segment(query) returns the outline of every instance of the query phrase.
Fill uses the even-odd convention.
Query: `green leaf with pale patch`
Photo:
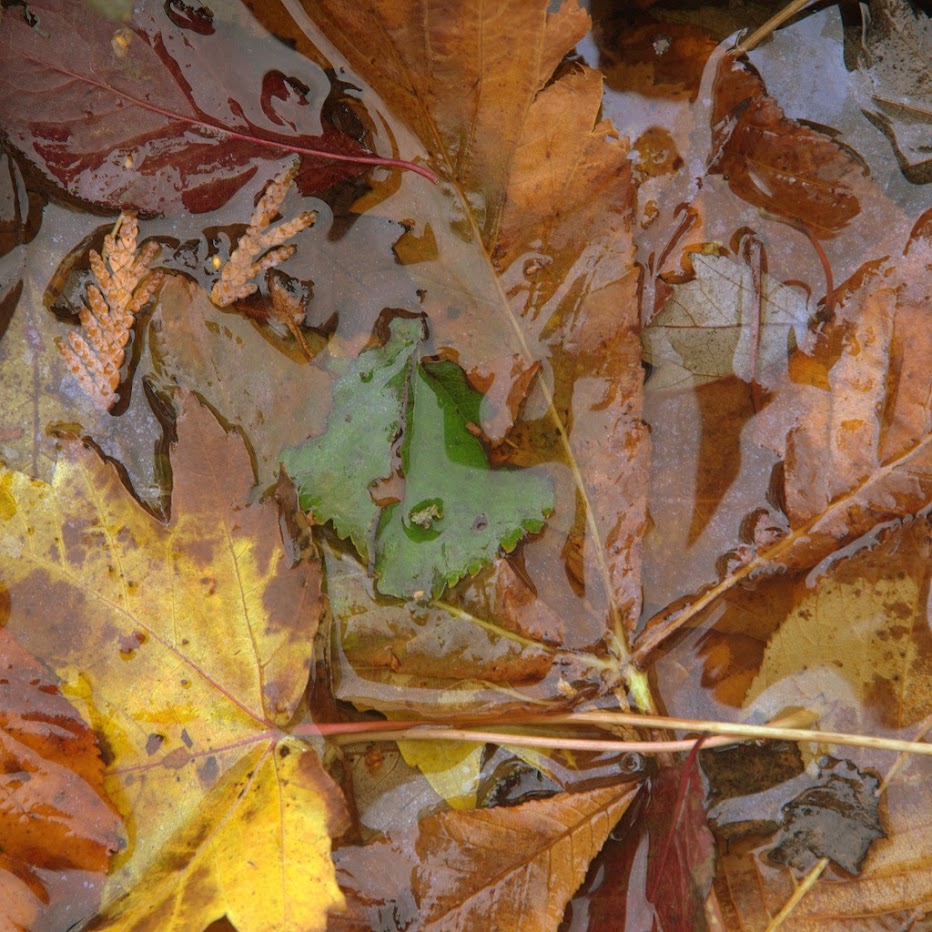
[[[299,488],[302,507],[312,511],[320,522],[330,521],[341,538],[350,538],[364,559],[372,557],[380,593],[401,598],[419,598],[436,594],[492,561],[501,550],[511,551],[526,533],[539,531],[554,505],[550,482],[535,470],[492,470],[481,442],[468,429],[478,421],[481,395],[470,387],[461,368],[449,362],[418,363],[418,346],[424,334],[422,321],[397,318],[391,323],[390,338],[383,346],[366,351],[347,366],[334,387],[333,406],[325,433],[300,447],[283,451],[282,461]],[[400,435],[401,498],[380,509],[370,493],[374,485],[392,475],[393,448]]]

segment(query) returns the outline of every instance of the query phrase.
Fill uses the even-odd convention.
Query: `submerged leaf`
[[[552,510],[552,494],[546,479],[530,471],[491,470],[486,452],[468,427],[478,421],[481,396],[469,387],[461,370],[451,362],[418,363],[417,352],[425,333],[422,319],[396,318],[390,325],[390,338],[383,346],[365,351],[347,367],[335,384],[333,405],[325,434],[300,447],[284,451],[281,460],[300,490],[302,507],[313,511],[318,522],[331,521],[340,537],[350,538],[364,559],[373,559],[380,593],[416,599],[435,594],[492,561],[500,550],[511,551],[526,533],[542,529],[544,516]],[[394,501],[380,502],[376,484],[393,476],[393,446],[401,434],[400,471],[404,491],[390,494]]]
[[[432,930],[490,928],[507,932],[544,932],[558,928],[568,901],[585,876],[589,864],[636,794],[637,784],[550,797],[509,807],[443,813],[422,819],[415,830],[365,847],[337,849],[334,854],[340,880],[349,901],[348,923],[357,922],[356,929],[385,912],[403,916],[413,907],[417,922],[407,927]],[[374,874],[381,878],[377,886],[369,882]]]
[[[4,928],[47,928],[58,912],[77,921],[94,912],[112,855],[127,845],[122,823],[104,789],[104,767],[97,738],[71,704],[62,695],[54,676],[15,641],[9,631],[0,627],[0,835],[0,887],[4,892],[3,909]],[[15,506],[7,497],[9,492],[0,486],[0,511]]]
[[[324,122],[319,111],[331,88],[323,71],[297,55],[287,59],[295,74],[282,75],[284,48],[277,47],[277,58],[264,61],[260,48],[225,25],[214,35],[194,35],[176,28],[165,13],[152,4],[137,7],[131,26],[120,26],[87,6],[76,7],[67,0],[31,0],[28,19],[22,6],[8,7],[2,11],[3,37],[0,41],[0,117],[12,143],[49,179],[73,195],[100,207],[157,212],[183,209],[200,213],[220,206],[253,175],[261,161],[277,161],[288,151],[315,150],[351,159],[340,163],[310,160],[298,182],[304,194],[325,188],[339,179],[356,175],[364,167],[351,161],[368,155],[357,143]],[[313,116],[302,115],[301,125],[317,126],[317,133],[287,133],[290,116],[274,113],[276,100],[263,86],[272,76],[306,89]],[[244,76],[227,86],[217,80],[216,65],[226,59]]]
[[[338,795],[311,752],[279,731],[294,719],[305,689],[319,607],[319,568],[309,561],[292,567],[273,504],[245,505],[254,476],[240,436],[227,433],[204,407],[188,396],[177,423],[178,441],[173,450],[172,520],[165,525],[134,503],[113,467],[75,441],[67,444],[51,486],[11,473],[4,474],[0,578],[11,594],[10,628],[61,675],[67,694],[103,732],[113,756],[105,786],[133,827],[130,852],[104,893],[107,925],[163,928],[166,916],[185,916],[184,924],[198,929],[227,914],[240,930],[321,928],[327,909],[340,903],[327,856],[329,828],[341,822]],[[256,863],[248,857],[254,845],[266,846]],[[250,848],[238,852],[232,837]]]
[[[734,375],[748,383],[755,382],[769,388],[773,381],[773,371],[782,372],[789,354],[798,345],[803,345],[810,313],[804,294],[765,275],[761,277],[759,295],[754,286],[754,278],[750,267],[723,256],[706,255],[696,252],[691,257],[696,277],[685,284],[674,286],[673,294],[643,332],[645,359],[655,367],[650,383],[651,390],[660,390],[685,383],[700,384]]]

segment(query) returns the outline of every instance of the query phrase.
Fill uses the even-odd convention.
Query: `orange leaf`
[[[12,928],[34,928],[68,914],[72,920],[93,912],[112,855],[126,845],[122,824],[104,790],[104,767],[96,737],[72,705],[60,693],[56,679],[5,630],[0,627],[0,761],[2,796],[0,807],[0,889],[4,890],[3,910]]]

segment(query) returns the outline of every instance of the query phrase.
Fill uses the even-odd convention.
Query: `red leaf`
[[[64,927],[96,910],[96,894],[109,866],[110,855],[123,846],[121,821],[107,799],[103,787],[103,766],[95,736],[60,692],[53,676],[4,629],[0,628],[0,853],[0,890],[4,891],[2,912],[13,928]],[[67,914],[71,921],[59,921]]]
[[[224,34],[176,28],[164,13],[138,8],[130,29],[65,0],[38,0],[29,4],[29,15],[38,19],[33,27],[17,6],[1,12],[5,35],[0,43],[0,119],[12,144],[25,154],[47,178],[82,200],[107,208],[132,208],[149,213],[184,209],[198,213],[218,208],[255,173],[259,164],[293,152],[306,156],[297,184],[305,195],[359,173],[365,164],[409,165],[371,155],[325,120],[319,111],[331,88],[324,72],[297,53],[290,59],[281,47],[272,59],[268,43],[258,44],[224,24]],[[285,61],[296,73],[288,76],[279,69]]]
[[[665,932],[676,932],[695,929],[704,912],[704,905],[714,874],[714,840],[707,823],[705,795],[696,758],[699,742],[681,766],[663,769],[651,784],[651,794],[645,817],[650,837],[650,851],[647,876],[648,899],[653,905],[658,927]]]

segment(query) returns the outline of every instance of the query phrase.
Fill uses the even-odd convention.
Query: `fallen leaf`
[[[48,481],[54,472],[61,430],[90,435],[103,453],[122,465],[139,497],[158,511],[164,506],[162,484],[154,452],[161,448],[163,428],[149,404],[142,384],[124,390],[120,405],[111,413],[102,411],[75,384],[54,341],[66,338],[73,327],[57,319],[45,306],[44,291],[62,257],[60,244],[52,241],[79,242],[100,223],[97,217],[79,217],[48,205],[45,223],[26,253],[22,292],[0,346],[0,393],[5,401],[0,412],[0,456],[8,467]],[[144,356],[140,364],[146,368]]]
[[[769,640],[758,672],[745,698],[745,708],[753,708],[769,718],[785,707],[806,706],[823,716],[822,727],[852,728],[852,719],[874,734],[881,727],[897,731],[924,721],[932,712],[932,640],[925,622],[927,593],[932,573],[932,524],[927,517],[887,531],[880,542],[846,560],[840,560],[810,582],[804,593]]]
[[[350,537],[363,559],[373,559],[379,592],[403,598],[423,599],[426,594],[436,596],[466,575],[473,575],[501,551],[510,552],[527,532],[538,532],[552,507],[552,495],[545,478],[530,471],[490,470],[487,454],[467,426],[478,422],[480,396],[470,388],[462,372],[454,363],[418,361],[425,330],[421,318],[394,318],[387,343],[358,355],[337,378],[327,432],[300,447],[283,451],[282,461],[299,488],[302,507],[312,511],[319,522],[331,521],[340,537]],[[400,440],[398,472],[404,483],[402,492],[381,494],[376,485],[394,474],[395,443]],[[332,469],[334,461],[344,464],[339,473]]]
[[[766,275],[762,275],[758,294],[751,267],[725,256],[707,255],[697,252],[691,256],[696,276],[690,281],[673,287],[673,293],[643,332],[645,359],[655,367],[649,389],[658,391],[676,386],[696,385],[734,375],[746,382],[772,387],[775,377],[785,371],[786,361],[795,346],[806,346],[810,312],[805,294]]]
[[[762,80],[750,65],[732,56],[721,58],[715,82],[712,116],[713,156],[709,171],[723,174],[735,194],[754,205],[810,227],[820,236],[827,237],[838,233],[861,212],[861,203],[871,186],[860,163],[828,136],[787,118],[775,100],[766,94]]]
[[[589,863],[637,793],[637,784],[624,787],[607,787],[583,793],[562,794],[509,807],[443,813],[423,818],[415,829],[367,847],[337,849],[334,854],[340,881],[350,903],[346,926],[338,918],[333,928],[344,928],[385,915],[410,915],[408,929],[494,928],[498,930],[550,930],[558,928],[567,902],[584,878]],[[382,878],[375,884],[369,883],[373,875]]]
[[[241,929],[322,929],[327,910],[341,904],[328,858],[329,836],[343,819],[339,796],[310,749],[282,730],[297,714],[306,685],[318,612],[319,567],[307,560],[292,567],[274,504],[245,505],[254,477],[247,452],[237,434],[228,434],[204,407],[188,396],[177,421],[178,441],[173,450],[172,520],[165,524],[137,505],[121,484],[116,470],[77,442],[66,443],[51,486],[11,472],[3,475],[2,578],[11,598],[10,629],[62,677],[64,692],[103,734],[112,755],[105,786],[128,821],[130,848],[107,885],[100,923],[106,927],[162,928],[172,916],[197,929],[225,915]]]
[[[111,857],[127,844],[122,823],[104,789],[104,766],[97,737],[60,691],[58,682],[42,664],[21,647],[7,629],[0,627],[0,758],[3,772],[0,811],[0,886],[4,891],[4,928],[19,929],[52,928],[56,922],[68,924],[94,914]],[[0,485],[0,515],[11,507],[8,488]]]
[[[705,793],[697,760],[694,751],[680,765],[663,768],[650,784],[650,797],[644,814],[650,839],[647,875],[647,898],[653,909],[653,914],[661,929],[686,929],[702,922],[705,902],[715,873],[714,840],[707,823]],[[651,918],[649,914],[639,917],[645,928]]]
[[[768,853],[768,858],[774,862],[789,865],[799,871],[811,869],[819,858],[827,858],[849,873],[858,874],[872,843],[886,835],[880,825],[878,792],[880,781],[876,776],[862,773],[850,762],[826,757],[822,760],[815,782],[783,807],[784,821],[773,848]]]
[[[372,157],[353,140],[326,123],[319,113],[331,86],[323,72],[301,56],[264,58],[258,45],[227,22],[212,34],[200,35],[174,27],[165,11],[142,7],[128,26],[113,22],[89,7],[78,12],[64,0],[35,0],[28,9],[38,22],[34,29],[18,6],[3,10],[5,52],[0,57],[0,114],[11,142],[50,180],[72,195],[100,207],[155,212],[211,210],[221,205],[255,173],[258,163],[295,152],[323,155],[306,163],[298,185],[308,194],[359,173]],[[239,80],[212,71],[224,59],[239,70]],[[282,106],[287,97],[266,84],[275,78],[299,98]],[[317,132],[300,133],[289,119],[293,113],[303,126],[316,126]]]
[[[761,444],[773,448],[784,460],[783,496],[792,531],[778,544],[782,564],[809,567],[847,541],[853,540],[889,519],[918,512],[932,499],[932,342],[928,325],[929,275],[932,265],[932,239],[920,227],[906,248],[904,260],[868,268],[840,293],[836,318],[822,329],[812,349],[799,349],[767,410],[755,426]]]
[[[327,586],[333,623],[329,635],[329,670],[335,697],[363,709],[375,709],[389,715],[442,717],[489,712],[505,714],[509,708],[522,709],[528,701],[548,700],[559,708],[569,701],[560,682],[582,679],[579,669],[586,661],[523,636],[503,626],[445,604],[432,603],[413,609],[407,605],[377,600],[371,580],[359,562],[325,544]]]
[[[932,73],[928,64],[932,56],[932,26],[927,12],[903,0],[871,0],[864,28],[855,41],[850,37],[846,57],[857,69],[866,116],[888,136],[904,175],[913,183],[926,183],[932,179],[932,160],[928,142],[932,128]]]
[[[529,365],[544,363],[540,376],[538,456],[568,463],[576,481],[558,487],[556,511],[564,514],[563,534],[524,548],[529,572],[541,589],[565,574],[564,546],[574,564],[584,554],[587,607],[567,599],[571,628],[585,644],[608,638],[619,645],[639,614],[640,539],[646,527],[642,465],[646,464],[647,436],[640,418],[641,392],[632,236],[633,192],[627,149],[610,124],[599,120],[603,84],[599,73],[577,64],[560,65],[588,28],[588,17],[574,0],[551,14],[546,3],[517,0],[478,12],[447,2],[425,18],[415,3],[382,0],[363,9],[331,1],[305,5],[310,15],[381,98],[382,105],[429,154],[432,166],[451,183],[430,189],[401,177],[399,185],[379,185],[355,206],[405,223],[408,231],[394,249],[420,287],[433,338],[471,375],[503,356],[522,355]],[[556,385],[549,363],[575,354],[574,346],[585,358],[568,361]],[[299,43],[303,33],[292,25],[288,37]],[[590,434],[585,415],[599,411]],[[504,382],[498,392],[508,398],[512,387]]]
[[[831,869],[796,905],[780,927],[795,932],[846,932],[866,918],[870,925],[880,928],[920,928],[932,908],[932,846],[932,825],[927,804],[929,768],[925,760],[912,759],[899,771],[893,784],[887,787],[882,803],[882,822],[888,837],[873,842],[860,875],[853,876]],[[776,870],[772,864],[763,864],[738,846],[723,850],[715,888],[725,927],[743,932],[765,928],[789,901],[799,887],[799,878],[789,870]]]

